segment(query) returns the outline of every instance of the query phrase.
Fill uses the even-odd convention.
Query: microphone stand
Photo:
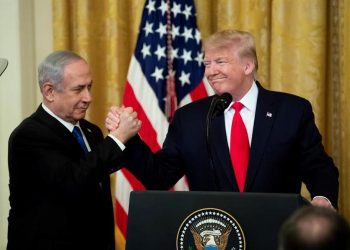
[[[227,107],[228,107],[232,100],[232,96],[227,93],[225,93],[220,96],[215,95],[212,100],[209,109],[206,119],[206,146],[208,154],[210,167],[213,173],[215,186],[218,191],[221,190],[220,185],[217,174],[216,175],[214,164],[212,152],[211,147],[211,125],[213,118],[218,116],[222,114]]]
[[[214,96],[211,102],[210,106],[206,119],[206,146],[208,154],[209,160],[210,170],[211,168],[214,178],[214,180],[216,191],[220,191],[220,185],[218,179],[218,177],[215,171],[212,153],[211,146],[211,125],[213,117],[213,112],[214,114],[215,107],[218,101],[218,96]]]

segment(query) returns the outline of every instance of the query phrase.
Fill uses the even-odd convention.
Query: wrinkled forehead
[[[67,81],[70,85],[73,81],[73,83],[83,84],[81,83],[87,84],[91,82],[92,78],[90,68],[87,62],[83,60],[77,60],[66,65],[64,69],[64,75],[63,80],[67,85]]]

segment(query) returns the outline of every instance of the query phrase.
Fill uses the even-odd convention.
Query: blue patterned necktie
[[[84,141],[82,133],[79,127],[78,126],[74,126],[74,128],[72,132],[74,136],[77,140],[84,152],[86,155],[88,152],[88,150]]]

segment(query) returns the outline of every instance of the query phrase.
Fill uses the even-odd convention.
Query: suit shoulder
[[[274,91],[270,90],[264,90],[269,95],[280,102],[285,103],[289,103],[294,105],[298,105],[305,106],[303,105],[311,106],[311,105],[310,101],[303,97],[293,94],[285,92]]]
[[[45,131],[45,126],[36,120],[33,115],[31,115],[20,122],[20,124],[16,127],[14,129],[11,133],[9,139],[10,141],[19,136],[24,138],[29,137],[34,137],[42,135]]]
[[[205,118],[209,108],[212,98],[212,96],[208,97],[206,97],[187,104],[179,108],[175,113],[174,120],[186,120],[184,121],[190,120],[194,120],[201,121]]]
[[[42,127],[44,127],[35,117],[35,113],[33,113],[33,114],[21,121],[15,128],[12,133],[17,133],[15,132],[20,131],[24,129],[29,129],[27,130],[34,129],[42,129]]]
[[[208,108],[210,105],[211,101],[213,97],[214,96],[210,96],[208,97],[202,98],[200,99],[187,104],[178,109],[179,112],[191,112],[195,110],[202,109],[204,107]]]

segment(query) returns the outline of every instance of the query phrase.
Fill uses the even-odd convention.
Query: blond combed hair
[[[228,49],[235,48],[237,53],[239,57],[244,58],[249,58],[253,59],[255,66],[255,73],[258,69],[258,62],[256,50],[254,37],[251,33],[243,31],[229,29],[227,30],[219,31],[210,36],[204,43],[204,53],[206,50],[213,49],[223,48]]]

